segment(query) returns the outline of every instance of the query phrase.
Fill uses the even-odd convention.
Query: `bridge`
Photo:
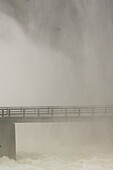
[[[66,106],[45,106],[41,107],[1,107],[0,110],[0,123],[23,123],[30,122],[28,123],[35,122],[62,122],[77,121],[102,120],[107,118],[108,120],[109,118],[111,119],[113,115],[113,106]]]
[[[0,156],[7,156],[14,159],[16,158],[16,151],[15,132],[15,123],[29,123],[48,122],[78,122],[97,121],[105,121],[107,120],[112,121],[113,119],[113,106],[44,106],[42,107],[0,107],[0,152]]]

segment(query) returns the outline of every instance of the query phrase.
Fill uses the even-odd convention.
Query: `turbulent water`
[[[34,154],[20,153],[18,156],[16,161],[5,158],[7,157],[0,158],[0,170],[113,170],[113,154],[102,154],[101,156],[97,157],[96,156],[91,158],[85,157],[83,156],[87,153],[82,152],[81,155],[70,155],[66,156],[64,155],[46,154]]]

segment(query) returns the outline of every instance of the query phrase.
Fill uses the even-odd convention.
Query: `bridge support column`
[[[16,149],[15,134],[15,124],[11,123],[0,123],[0,157],[5,156],[6,156],[12,159],[16,159]]]

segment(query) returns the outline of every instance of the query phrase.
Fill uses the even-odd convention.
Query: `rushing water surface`
[[[47,154],[30,154],[22,152],[17,155],[17,159],[16,161],[8,159],[7,157],[0,158],[0,170],[112,170],[113,168],[113,154],[104,154],[100,153],[100,156],[96,157],[98,156],[91,157],[85,156],[85,154],[84,152],[79,155],[73,154],[65,155]]]

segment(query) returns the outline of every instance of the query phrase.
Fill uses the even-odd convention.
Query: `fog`
[[[113,14],[112,9],[113,2],[109,0],[107,1],[100,0],[99,3],[97,0],[93,1],[85,0],[77,1],[69,1],[65,0],[59,1],[55,1],[48,0],[45,4],[45,1],[13,1],[1,0],[0,3],[0,55],[0,71],[1,77],[0,94],[0,101],[1,105],[57,105],[100,104],[112,104],[113,98],[112,92],[113,84],[113,80],[112,75],[113,71],[112,66],[113,59],[112,55],[113,47],[112,49],[113,33],[112,28],[113,24],[112,19]]]
[[[113,102],[113,66],[112,68],[113,58],[112,56],[113,52],[113,19],[113,13],[112,9],[113,5],[113,0],[64,0],[33,0],[0,0],[0,81],[0,106],[28,106],[51,105],[111,105]],[[54,149],[63,151],[68,150],[73,150],[75,144],[85,145],[94,144],[94,143],[98,145],[107,139],[110,139],[105,143],[111,143],[111,138],[108,137],[111,135],[111,129],[107,131],[108,126],[103,123],[98,124],[86,123],[81,124],[43,124],[33,125],[29,124],[23,125],[17,125],[17,146],[18,150],[24,150],[45,152],[51,149],[54,153]],[[50,144],[51,147],[47,146]]]

